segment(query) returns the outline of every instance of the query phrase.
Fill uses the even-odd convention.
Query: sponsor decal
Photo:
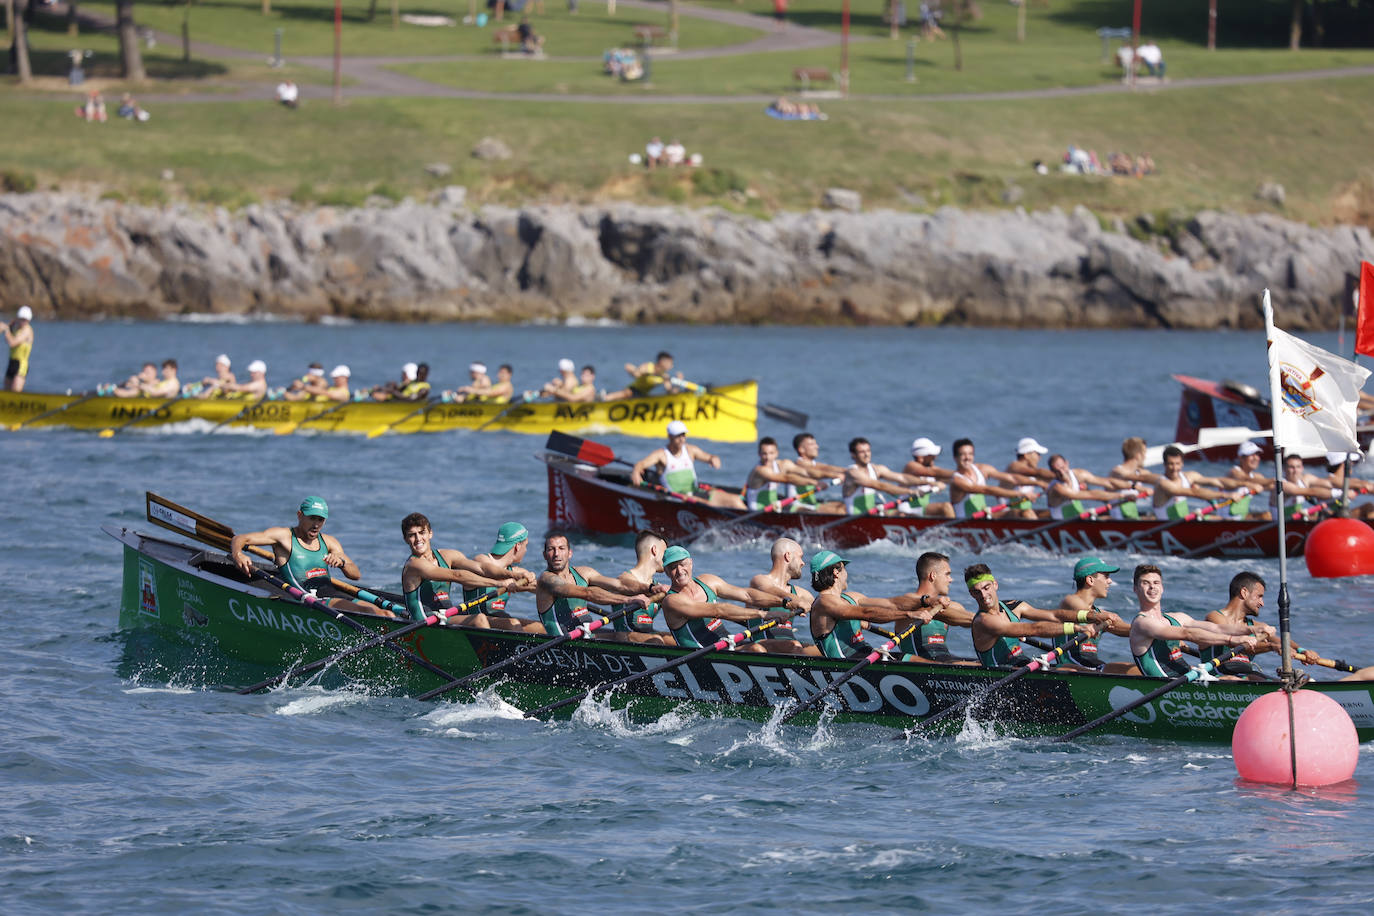
[[[152,563],[140,557],[139,562],[139,612],[156,618],[160,616],[154,569]]]
[[[568,404],[560,404],[556,407],[555,414],[555,419],[566,420],[586,421],[590,420],[591,416],[592,405],[586,404],[575,407]]]
[[[236,620],[295,635],[306,635],[340,642],[344,636],[337,624],[331,620],[322,621],[312,616],[270,607],[252,604],[240,598],[231,598],[228,603],[229,610]]]
[[[1108,700],[1113,710],[1119,709],[1144,696],[1143,692],[1123,686],[1116,686],[1111,689],[1108,696]],[[1143,724],[1148,724],[1154,722],[1157,716],[1156,711],[1153,704],[1148,703],[1122,716],[1123,719]]]
[[[696,399],[681,399],[674,401],[660,401],[648,402],[640,401],[616,402],[609,407],[607,415],[610,422],[655,423],[682,420],[689,423],[694,420],[715,420],[719,413],[719,398],[704,396]]]
[[[306,580],[308,581],[320,578],[328,578],[330,575],[328,567],[316,567],[307,569]]]
[[[1356,726],[1365,728],[1374,727],[1374,702],[1368,691],[1358,693],[1344,692],[1333,692],[1326,695],[1337,701],[1350,716]]]
[[[159,503],[149,501],[148,506],[148,513],[151,518],[158,520],[188,533],[195,533],[197,529],[196,522],[193,518]]]

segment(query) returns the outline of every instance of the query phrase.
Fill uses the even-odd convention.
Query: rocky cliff
[[[350,210],[257,204],[237,213],[185,205],[154,208],[54,193],[0,196],[0,308],[30,304],[41,317],[159,316],[189,312],[415,320],[506,320],[608,317],[631,321],[962,324],[1039,327],[1258,327],[1257,293],[1269,286],[1284,325],[1298,330],[1334,326],[1347,279],[1361,259],[1374,260],[1374,241],[1365,227],[1312,228],[1275,217],[1207,212],[1146,241],[1100,225],[1093,213],[941,210],[932,214],[815,211],[763,220],[716,210],[698,211],[619,204],[580,207],[466,208],[461,188],[449,188],[428,205],[412,202]]]

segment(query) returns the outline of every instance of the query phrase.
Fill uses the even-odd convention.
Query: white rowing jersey
[[[959,504],[957,508],[962,518],[971,518],[977,513],[987,508],[986,495],[981,493],[967,493],[965,497]],[[955,475],[981,486],[986,484],[986,478],[978,466],[974,464],[969,468],[970,474],[960,470]]]
[[[688,447],[684,444],[680,455],[675,455],[666,447],[661,450],[664,457],[663,482],[666,487],[676,493],[691,494],[695,492],[697,483],[694,462]]]
[[[744,495],[745,503],[750,510],[759,510],[778,502],[778,483],[765,479],[763,487],[747,487]],[[774,473],[779,473],[779,462],[775,459],[770,466],[770,470]]]
[[[878,495],[879,491],[870,487],[860,486],[844,496],[844,503],[849,514],[863,514],[878,506]],[[871,463],[867,463],[863,469],[870,479],[876,479],[876,474]],[[855,464],[850,466],[850,470],[858,470],[859,466]]]

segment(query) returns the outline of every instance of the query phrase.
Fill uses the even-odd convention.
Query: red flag
[[[1357,353],[1374,356],[1374,265],[1369,262],[1361,262],[1359,285],[1359,300],[1355,349]]]

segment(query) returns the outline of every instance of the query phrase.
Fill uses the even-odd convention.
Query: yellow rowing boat
[[[78,394],[0,392],[0,422],[6,430],[58,426],[89,430],[119,429],[146,430],[186,423],[190,429],[218,427],[349,433],[396,433],[441,432],[460,429],[502,430],[543,436],[555,430],[582,435],[617,434],[662,439],[667,423],[678,418],[688,424],[694,438],[728,442],[753,442],[757,436],[757,382],[750,380],[695,393],[665,394],[615,401],[582,403],[542,402],[506,404],[398,401],[333,403],[274,400],[255,402],[232,399],[90,397]]]

